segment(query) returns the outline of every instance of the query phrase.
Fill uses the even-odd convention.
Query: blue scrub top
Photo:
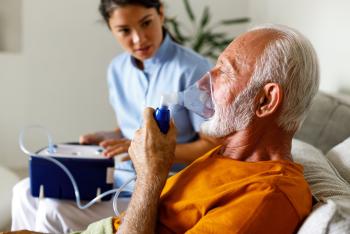
[[[202,77],[212,66],[209,61],[191,50],[176,43],[167,35],[166,35],[160,47],[155,55],[151,58],[144,61],[144,70],[140,70],[136,65],[135,60],[130,54],[124,53],[114,58],[109,66],[108,73],[108,81],[110,102],[115,112],[119,128],[125,138],[132,139],[135,131],[141,127],[143,116],[143,109],[148,106],[155,108],[160,106],[160,98],[163,93],[170,93],[182,91]],[[171,108],[171,116],[174,118],[177,129],[177,143],[191,142],[197,138],[197,133],[203,120],[202,118],[182,107],[177,105]]]

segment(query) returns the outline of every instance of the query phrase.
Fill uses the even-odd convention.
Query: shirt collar
[[[162,63],[167,60],[168,60],[173,56],[174,52],[174,47],[175,41],[174,43],[167,32],[163,41],[155,55],[148,59],[144,60],[144,69],[145,71],[149,69],[148,68],[158,64],[158,63]],[[134,66],[136,66],[135,60],[136,59],[131,56],[131,61]]]

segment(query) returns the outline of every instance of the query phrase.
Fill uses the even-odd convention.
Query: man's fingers
[[[133,141],[132,141],[129,148],[128,149],[128,153],[131,159],[133,159],[134,154],[133,149]]]
[[[171,119],[169,125],[169,130],[167,135],[171,136],[176,135],[177,131],[174,120],[175,119]]]
[[[153,129],[156,126],[159,131],[159,128],[154,117],[154,111],[156,111],[152,108],[148,107],[146,108],[145,108],[143,116],[144,118],[144,126],[147,130],[147,128]],[[173,119],[171,119],[169,125],[169,130],[167,134],[167,135],[171,135],[175,134],[176,136],[176,130],[175,123]]]
[[[119,160],[123,162],[124,161],[132,160],[131,159],[129,155],[126,156],[122,156]]]
[[[150,107],[146,107],[144,110],[143,114],[144,122],[144,126],[147,128],[151,127],[156,124],[156,122],[154,118],[154,111],[155,111],[154,109]]]

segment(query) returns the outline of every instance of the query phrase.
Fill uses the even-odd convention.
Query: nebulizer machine
[[[85,209],[97,202],[103,200],[110,200],[114,193],[113,206],[114,211],[118,216],[117,199],[121,192],[124,191],[127,185],[136,179],[135,175],[118,188],[113,188],[114,160],[102,156],[103,148],[96,146],[73,144],[54,144],[50,133],[44,128],[40,126],[29,126],[21,131],[19,139],[19,144],[22,151],[30,157],[29,162],[31,192],[34,197],[47,197],[61,199],[75,200],[77,205],[81,209]],[[212,97],[212,82],[210,72],[207,72],[202,78],[184,91],[173,93],[162,93],[160,100],[160,106],[154,111],[154,117],[162,133],[166,134],[169,128],[170,114],[169,107],[173,105],[180,105],[208,120],[214,113],[214,103]],[[27,130],[32,128],[42,129],[47,136],[48,146],[36,152],[31,152],[25,147],[24,140],[24,136]],[[91,200],[84,205],[81,202],[81,200]]]

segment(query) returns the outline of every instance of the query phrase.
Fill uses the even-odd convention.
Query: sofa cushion
[[[342,177],[350,184],[350,137],[331,149],[326,155],[326,157],[334,166]]]
[[[350,233],[350,184],[340,176],[334,167],[323,154],[321,151],[306,143],[297,140],[293,140],[292,145],[292,153],[294,161],[303,165],[305,178],[309,184],[311,192],[318,202],[314,207],[312,212],[307,218],[299,230],[298,234],[318,233],[322,233],[326,234],[330,233],[335,234],[341,234]]]
[[[335,234],[346,234],[350,233],[350,212],[348,207],[344,207],[342,203],[335,200],[329,200],[325,202],[320,202],[314,207],[312,212],[306,219],[300,228],[297,234],[302,234],[319,233],[326,234],[330,233]]]
[[[298,140],[293,140],[292,147],[292,153],[294,161],[303,165],[304,169],[304,174],[305,178],[309,184],[312,193],[315,198],[319,201],[325,201],[328,199],[349,199],[346,201],[350,201],[350,186],[348,182],[342,178],[333,166],[323,154],[321,151],[310,145],[306,143],[302,142]]]
[[[313,145],[318,148],[324,153],[328,152],[331,148],[345,139],[350,136],[350,124],[348,124],[350,117],[350,96],[337,96],[319,92],[314,99],[307,117],[299,130],[296,134],[296,138]]]

